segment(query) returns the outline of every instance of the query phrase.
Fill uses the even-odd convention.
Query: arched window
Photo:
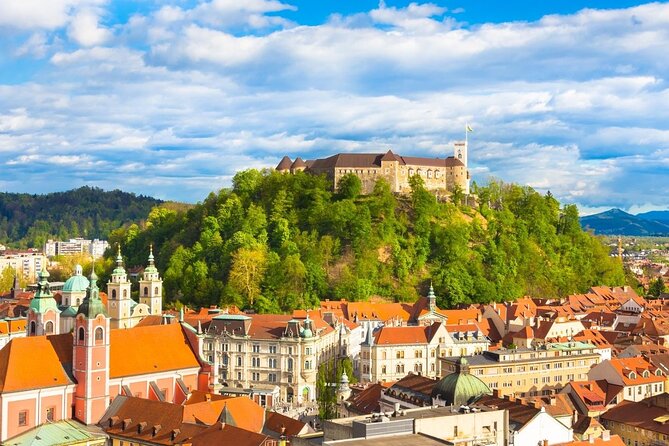
[[[414,170],[413,168],[409,168],[408,172],[409,176],[413,176],[414,174]]]
[[[159,289],[160,288],[156,287],[154,289],[154,294],[155,296],[159,295]]]
[[[293,360],[292,358],[288,358],[287,361],[287,369],[290,371],[294,370],[293,369]]]
[[[428,170],[427,173],[427,178],[432,178],[432,170]]]
[[[242,366],[242,358],[241,356],[237,356],[237,366],[240,367]]]
[[[97,327],[95,331],[95,340],[98,341],[102,341],[104,337],[104,332],[102,328],[103,327]]]
[[[78,297],[76,300],[76,305],[79,306],[80,304],[80,300]]]
[[[30,334],[33,335],[36,333],[36,326],[35,321],[31,321],[30,324]]]
[[[124,289],[123,292],[123,297],[126,298],[127,298],[127,289]]]
[[[48,334],[53,334],[54,326],[53,322],[51,321],[47,321],[45,324],[45,333]]]
[[[85,331],[83,327],[80,327],[78,331],[78,340],[80,341],[84,341],[85,335]]]
[[[148,287],[144,287],[144,295],[147,296],[148,296],[149,292],[149,291]]]
[[[112,299],[116,299],[117,294],[115,289],[113,289],[111,293],[111,295]]]

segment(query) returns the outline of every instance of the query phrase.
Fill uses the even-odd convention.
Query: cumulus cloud
[[[87,46],[85,47],[100,45],[106,42],[111,37],[111,32],[104,27],[100,26],[98,14],[92,10],[82,10],[73,17],[68,28],[68,36],[75,42],[82,46]]]
[[[619,10],[584,10],[571,15],[552,15],[533,22],[469,25],[457,22],[457,13],[431,3],[411,3],[403,7],[384,5],[361,14],[333,17],[319,26],[306,26],[291,22],[282,14],[296,10],[288,0],[218,0],[162,5],[131,16],[126,22],[101,24],[100,17],[109,17],[103,3],[56,0],[59,20],[24,22],[23,29],[35,30],[13,52],[25,57],[48,57],[41,77],[0,86],[0,162],[9,173],[3,180],[7,189],[36,191],[43,172],[58,172],[60,162],[72,167],[61,188],[90,183],[194,202],[228,183],[238,168],[274,166],[284,154],[311,158],[344,151],[393,151],[412,155],[449,156],[467,121],[472,124],[470,166],[476,181],[484,183],[489,176],[527,184],[579,205],[586,212],[610,206],[669,207],[669,108],[669,88],[666,82],[669,60],[658,56],[669,43],[669,4],[655,3]],[[49,45],[61,33],[71,45]]]

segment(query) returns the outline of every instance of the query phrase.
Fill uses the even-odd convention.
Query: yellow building
[[[626,445],[635,446],[656,446],[669,444],[669,394],[664,394],[649,398],[640,402],[624,401],[600,416],[600,422],[614,434],[619,435]]]
[[[470,373],[479,378],[492,389],[497,389],[500,395],[512,394],[522,397],[526,396],[547,395],[560,392],[570,381],[587,379],[587,374],[591,367],[599,362],[600,357],[592,344],[577,342],[547,344],[538,348],[500,349],[466,357],[470,367]],[[441,357],[441,375],[445,376],[456,371],[459,357]]]
[[[408,193],[410,189],[409,181],[412,176],[417,175],[421,177],[427,189],[436,192],[442,192],[452,191],[457,185],[465,194],[469,194],[469,174],[466,163],[466,144],[455,145],[459,158],[455,156],[443,158],[435,158],[400,156],[392,152],[367,154],[353,153],[345,153],[333,155],[327,158],[304,161],[299,157],[293,162],[286,155],[277,166],[276,171],[287,173],[294,173],[301,171],[316,174],[324,174],[333,182],[334,190],[338,188],[339,182],[344,175],[353,174],[360,178],[362,185],[362,193],[367,194],[372,192],[378,179],[384,179],[389,183],[392,191],[396,193]]]

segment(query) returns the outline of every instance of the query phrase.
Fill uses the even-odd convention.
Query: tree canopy
[[[129,225],[113,232],[109,241],[121,243],[129,265],[145,264],[148,245],[154,243],[159,268],[164,271],[165,294],[169,299],[196,306],[234,304],[261,312],[274,312],[313,307],[322,299],[364,300],[375,294],[399,301],[414,301],[431,280],[443,308],[460,304],[512,300],[525,295],[553,297],[584,291],[594,285],[621,285],[626,281],[621,264],[596,237],[580,229],[576,206],[562,206],[549,194],[545,196],[528,187],[494,181],[484,186],[472,186],[479,203],[475,208],[464,206],[460,197],[439,202],[416,175],[411,181],[411,193],[405,197],[392,194],[389,185],[380,179],[371,195],[361,196],[356,181],[349,179],[335,192],[326,178],[300,172],[292,175],[250,169],[235,175],[232,188],[210,194],[203,202],[186,211],[162,208],[151,211],[144,228]]]

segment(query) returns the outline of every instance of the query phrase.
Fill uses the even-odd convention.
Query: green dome
[[[75,270],[75,274],[67,280],[63,286],[62,292],[85,292],[89,285],[89,281],[83,274],[82,269],[80,265],[76,265]]]
[[[432,393],[432,397],[438,397],[448,405],[461,406],[470,404],[484,395],[488,395],[492,393],[489,387],[482,381],[469,373],[469,364],[463,356],[456,364],[456,372],[448,375],[441,379],[434,387]]]

